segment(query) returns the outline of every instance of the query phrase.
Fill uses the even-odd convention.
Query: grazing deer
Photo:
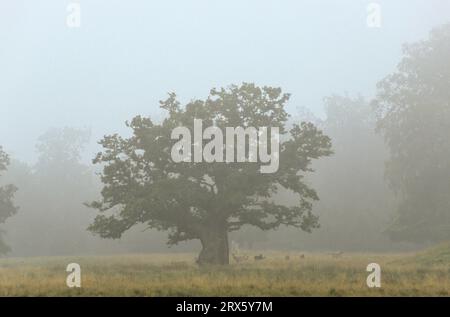
[[[233,253],[232,252],[232,256],[235,261],[235,262],[239,263],[248,259],[248,256],[247,255],[239,256]]]
[[[257,261],[265,259],[265,258],[261,253],[260,255],[254,256],[254,260]]]
[[[289,261],[290,260],[290,256],[288,255],[286,255],[285,258],[285,260]]]
[[[300,256],[301,259],[304,259],[305,257],[304,253],[303,255],[302,253]]]

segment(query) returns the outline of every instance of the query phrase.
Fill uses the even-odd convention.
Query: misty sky
[[[270,1],[254,0],[201,1],[197,0],[160,1],[79,0],[83,14],[81,28],[71,29],[66,26],[66,5],[72,1],[40,0],[0,0],[0,144],[17,159],[31,162],[34,158],[34,145],[38,136],[51,127],[92,127],[92,143],[105,134],[124,130],[123,122],[137,114],[161,116],[158,100],[165,98],[168,91],[177,92],[183,101],[206,96],[210,88],[246,81],[264,85],[281,86],[285,91],[294,94],[288,109],[294,114],[297,106],[303,106],[320,115],[323,97],[335,93],[361,94],[369,96],[373,93],[376,82],[393,70],[401,55],[401,44],[426,37],[431,28],[450,21],[450,0],[395,0],[377,1],[382,7],[382,25],[380,29],[368,28],[366,24],[366,7],[371,1],[355,0],[301,1],[274,0]]]

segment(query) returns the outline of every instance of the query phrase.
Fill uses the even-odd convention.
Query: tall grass
[[[423,262],[422,257],[409,254],[345,254],[337,258],[327,254],[305,254],[303,258],[297,253],[265,252],[266,259],[259,261],[253,260],[253,254],[249,254],[249,259],[241,263],[234,263],[227,267],[196,267],[194,254],[158,254],[109,256],[22,258],[0,259],[0,296],[189,296],[450,296],[450,265],[439,262],[432,265]],[[382,271],[382,287],[377,289],[368,288],[366,284],[366,265],[372,262],[380,263]],[[79,290],[66,287],[66,265],[73,262],[81,265],[82,286]]]

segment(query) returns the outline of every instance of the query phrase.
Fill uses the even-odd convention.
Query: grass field
[[[447,246],[416,254],[344,254],[338,257],[323,253],[304,253],[303,259],[300,253],[278,252],[264,252],[266,259],[259,261],[253,260],[253,253],[248,253],[249,259],[241,263],[233,263],[228,267],[196,267],[194,254],[157,254],[110,256],[21,258],[0,259],[0,296],[194,296],[438,296],[450,296],[450,250]],[[72,290],[66,286],[66,265],[72,262],[80,263],[81,269],[82,288]],[[366,284],[367,273],[365,268],[371,261],[381,265],[381,288],[368,288]]]

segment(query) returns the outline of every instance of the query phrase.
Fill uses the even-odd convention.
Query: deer
[[[257,261],[265,259],[265,257],[261,254],[259,255],[254,256],[254,260]]]
[[[235,261],[235,262],[239,263],[248,259],[248,256],[246,255],[239,256],[239,255],[232,253],[232,256]]]

